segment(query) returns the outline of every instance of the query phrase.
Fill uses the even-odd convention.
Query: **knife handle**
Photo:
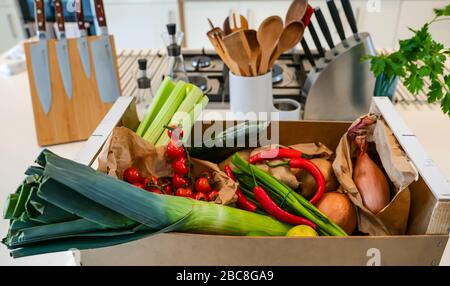
[[[325,52],[315,29],[314,25],[311,22],[308,27],[310,33],[315,45],[318,52],[319,57],[323,57],[325,56]]]
[[[46,32],[46,26],[45,5],[44,0],[36,0],[34,1],[35,7],[35,17],[37,25],[38,31],[41,32]]]
[[[77,0],[75,1],[76,9],[76,17],[78,28],[80,31],[86,29],[85,24],[84,15],[84,11],[83,7],[82,0]]]
[[[61,0],[53,0],[53,3],[55,11],[55,17],[59,32],[62,33],[66,32],[65,31],[64,16],[64,11],[63,7],[62,2]]]
[[[315,11],[316,18],[318,22],[324,36],[331,50],[335,48],[330,31],[327,24],[322,12],[320,8],[316,8]]]
[[[312,67],[316,67],[315,61],[307,43],[304,38],[301,40],[301,44],[306,57],[310,63]]]
[[[358,30],[355,17],[353,11],[350,1],[351,0],[341,0],[342,5],[346,16],[353,33],[353,34],[357,34],[358,32]]]
[[[304,22],[305,27],[309,26],[311,19],[311,18],[314,13],[314,8],[308,4],[305,14],[302,19],[303,24]]]
[[[98,23],[99,27],[105,27],[107,26],[106,19],[103,2],[102,0],[94,0],[95,10]]]
[[[342,22],[340,18],[338,10],[334,1],[335,0],[327,0],[327,5],[329,9],[331,16],[340,38],[343,42],[346,38],[345,33],[343,27]]]

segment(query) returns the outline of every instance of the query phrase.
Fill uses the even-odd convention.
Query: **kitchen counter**
[[[2,179],[0,187],[0,202],[4,202],[8,194],[14,191],[17,186],[24,177],[23,172],[37,156],[41,149],[37,144],[27,74],[22,73],[11,77],[0,77],[0,118],[3,123],[1,128],[2,136],[0,143],[0,157],[2,161],[0,168]],[[425,149],[448,178],[450,179],[450,148],[450,119],[441,112],[438,106],[427,106],[410,103],[395,106],[407,124],[417,136]],[[70,252],[43,255],[15,260],[11,259],[6,248],[1,244],[0,249],[0,265],[73,265],[74,261]],[[85,142],[78,142],[49,147],[53,152],[68,158],[73,158]],[[448,243],[441,265],[450,265],[450,246]],[[7,221],[0,219],[0,236],[4,237],[8,227]]]

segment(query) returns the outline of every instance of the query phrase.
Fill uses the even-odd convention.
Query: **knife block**
[[[104,103],[100,98],[92,56],[90,49],[90,43],[95,40],[98,36],[88,36],[89,50],[89,59],[91,67],[91,77],[89,78],[85,73],[82,64],[77,45],[77,39],[67,39],[73,91],[71,100],[68,98],[63,84],[56,53],[56,48],[57,40],[53,39],[48,40],[48,47],[49,67],[51,87],[51,106],[49,111],[46,115],[40,101],[33,73],[30,49],[32,42],[28,42],[24,43],[24,49],[26,57],[29,82],[37,139],[39,146],[45,146],[87,140],[114,103]],[[114,62],[118,82],[110,84],[118,84],[121,91],[118,73],[118,68],[116,51],[114,41],[112,34],[109,38],[111,44]]]

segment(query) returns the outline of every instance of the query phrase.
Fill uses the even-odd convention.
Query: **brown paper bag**
[[[299,187],[300,183],[294,174],[288,166],[269,167],[264,163],[256,164],[256,166],[265,171],[269,173],[277,179],[284,183],[295,190]],[[307,143],[303,144],[297,144],[288,147],[293,149],[298,150],[312,157],[328,159],[332,156],[333,152],[321,143]],[[249,157],[254,155],[260,152],[265,150],[269,150],[273,148],[288,148],[285,146],[273,144],[257,148],[240,151],[239,154],[247,161]],[[220,168],[223,170],[225,166],[231,164],[231,157],[219,164]],[[275,165],[287,160],[283,159],[279,160],[271,160],[271,164]]]
[[[346,193],[358,209],[358,225],[359,231],[373,235],[398,235],[405,234],[408,220],[410,205],[410,192],[408,187],[418,176],[417,172],[401,148],[392,132],[382,118],[376,118],[375,123],[363,129],[367,135],[367,140],[374,143],[382,165],[394,187],[391,188],[392,198],[389,204],[377,214],[373,214],[363,205],[361,196],[353,180],[353,169],[355,160],[357,153],[357,149],[347,133],[342,137],[336,151],[336,157],[333,163],[333,168],[336,176],[341,185],[340,191]],[[354,122],[349,130],[361,122],[364,116]]]
[[[165,146],[160,146],[156,147],[137,135],[136,133],[125,127],[116,127],[113,131],[102,150],[99,156],[98,163],[98,171],[105,173],[116,178],[122,179],[122,175],[125,169],[133,166],[139,169],[143,176],[169,177],[173,177],[173,171],[170,160],[165,153]],[[191,168],[192,175],[196,178],[204,171],[209,171],[213,174],[214,186],[219,192],[219,195],[215,202],[219,204],[230,204],[236,201],[237,197],[235,193],[238,185],[230,179],[219,169],[218,165],[208,162],[191,158],[192,167]]]

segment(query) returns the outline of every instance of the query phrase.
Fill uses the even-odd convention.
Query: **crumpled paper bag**
[[[289,148],[293,149],[298,150],[312,157],[330,159],[333,154],[333,152],[321,143],[307,143],[303,144],[298,144],[286,147],[287,146],[278,145],[274,144],[252,149],[241,151],[239,153],[246,161],[252,156],[260,152],[265,150],[269,150],[273,148]],[[292,171],[289,166],[285,166],[271,167],[264,163],[260,163],[255,165],[265,171],[269,173],[277,179],[295,190],[299,187],[300,183],[295,175]],[[224,169],[225,165],[231,164],[231,157],[220,164],[219,165],[222,170]],[[287,159],[279,159],[275,160],[271,160],[270,163],[274,165],[287,161]]]
[[[116,127],[110,136],[102,149],[98,158],[98,171],[105,173],[116,178],[122,179],[122,175],[125,169],[133,166],[139,169],[143,176],[169,177],[173,177],[173,171],[170,160],[165,153],[166,146],[158,146],[156,147],[137,135],[135,132],[125,127]],[[233,182],[226,174],[219,169],[218,165],[205,161],[190,158],[193,165],[191,171],[194,178],[198,176],[204,171],[209,171],[213,174],[214,186],[220,192],[215,202],[219,204],[229,204],[233,203],[238,199],[235,194],[237,187],[237,183]]]
[[[385,208],[375,215],[363,205],[361,196],[353,180],[353,169],[357,152],[357,148],[349,137],[347,132],[342,137],[336,151],[336,157],[333,163],[333,168],[336,176],[341,185],[340,191],[346,193],[353,203],[357,206],[358,214],[358,227],[359,231],[373,236],[388,235],[401,235],[406,233],[410,207],[410,193],[408,186],[419,177],[417,172],[400,146],[392,132],[382,118],[377,118],[376,122],[365,130],[367,133],[367,141],[375,144],[377,152],[380,158],[382,166],[388,176],[388,180],[392,183],[391,192],[391,201]],[[364,116],[354,122],[349,129],[359,123]],[[372,114],[367,116],[376,116]]]

